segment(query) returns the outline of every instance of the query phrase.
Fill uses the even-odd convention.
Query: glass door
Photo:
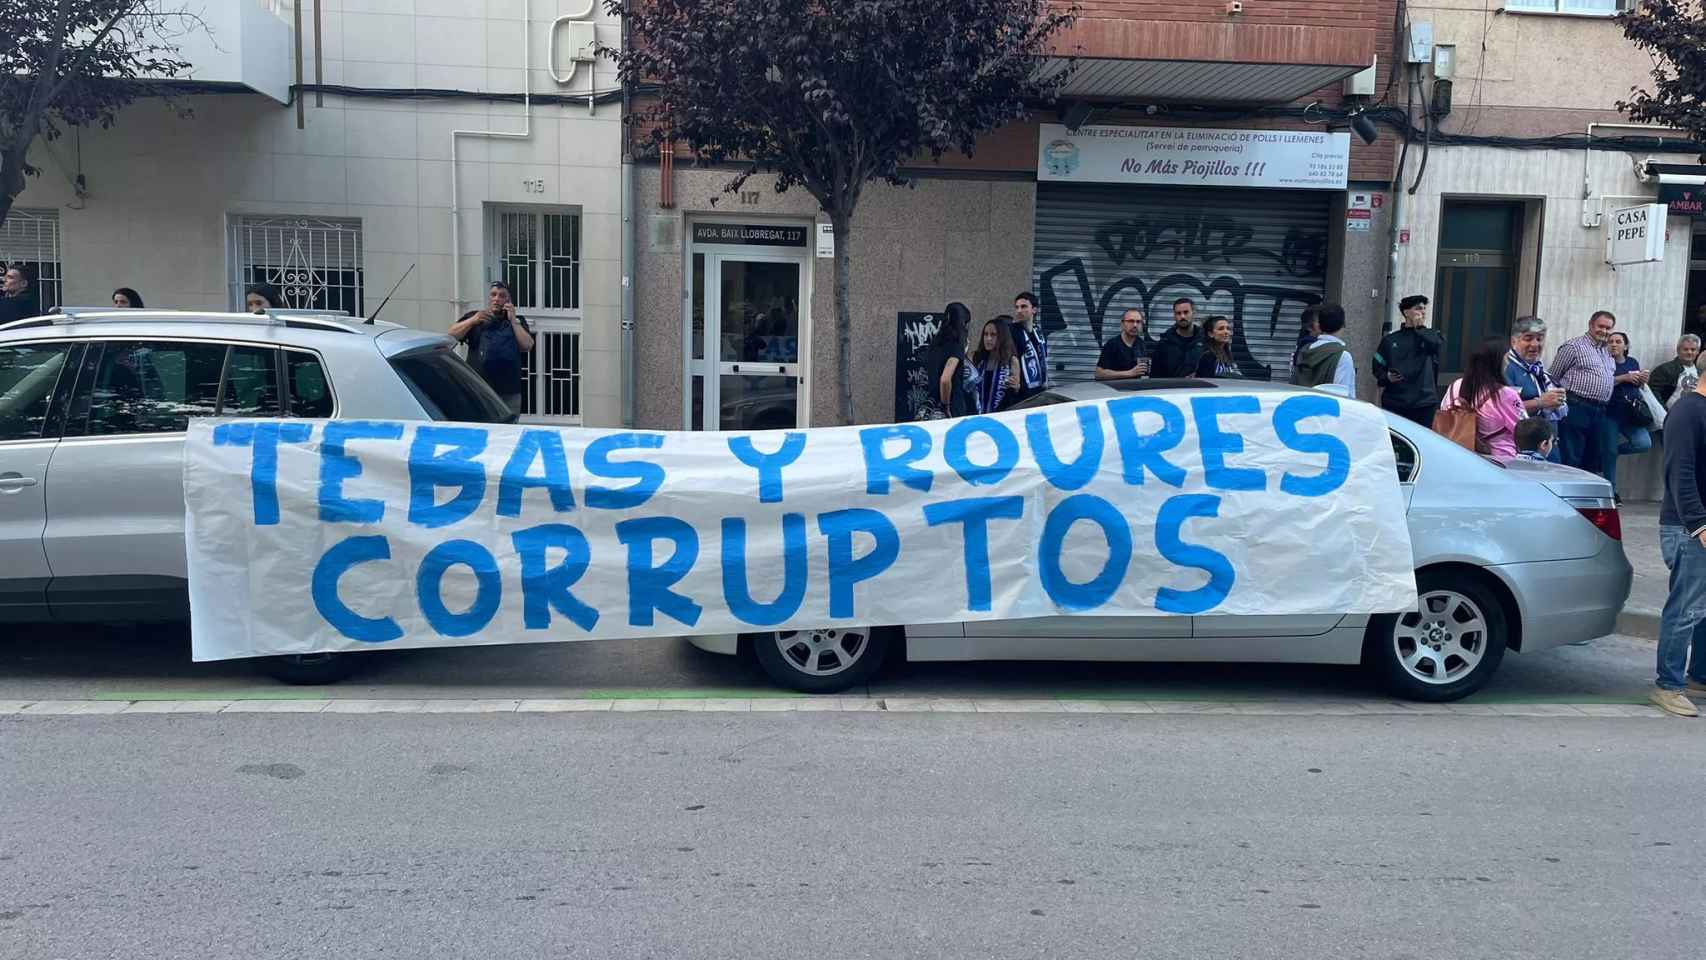
[[[689,417],[690,429],[741,430],[784,429],[805,425],[802,306],[808,302],[802,261],[747,253],[734,254],[694,253],[693,264]]]

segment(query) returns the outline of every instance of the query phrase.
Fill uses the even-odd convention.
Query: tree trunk
[[[834,235],[834,304],[837,339],[837,371],[840,424],[847,425],[854,423],[853,395],[850,358],[851,346],[850,266],[849,259],[851,210],[830,211]]]
[[[27,183],[25,173],[25,155],[23,150],[0,149],[0,225],[4,224],[11,208],[17,197],[21,195]]]

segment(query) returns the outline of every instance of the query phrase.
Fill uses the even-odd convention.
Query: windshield
[[[484,380],[462,359],[446,347],[401,355],[391,359],[391,364],[433,420],[481,423],[511,423],[516,417]]]

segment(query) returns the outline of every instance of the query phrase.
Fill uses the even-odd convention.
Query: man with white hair
[[[1675,358],[1653,368],[1648,385],[1660,403],[1668,406],[1685,374],[1692,372],[1701,347],[1701,339],[1693,334],[1685,334],[1678,340]]]

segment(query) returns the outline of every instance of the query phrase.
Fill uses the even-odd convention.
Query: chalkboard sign
[[[940,325],[940,315],[936,313],[900,312],[897,316],[897,338],[895,380],[895,422],[910,422],[918,419],[920,407],[927,403],[935,386],[931,381],[927,358],[928,348]]]

